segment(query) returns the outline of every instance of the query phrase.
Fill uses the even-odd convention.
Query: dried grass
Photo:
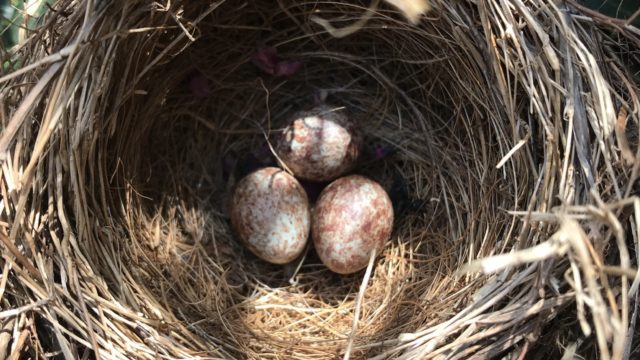
[[[442,1],[415,26],[382,3],[356,33],[336,40],[310,18],[318,15],[339,29],[354,23],[371,8],[368,3],[318,1],[186,2],[96,1],[57,1],[41,27],[10,53],[21,69],[0,76],[1,167],[0,235],[2,254],[0,355],[44,356],[58,353],[67,358],[289,358],[460,359],[559,354],[616,359],[628,358],[639,350],[632,338],[637,319],[640,201],[637,196],[639,113],[637,72],[640,67],[640,31],[627,23],[592,17],[552,0]],[[365,272],[343,277],[328,272],[310,249],[300,261],[281,268],[258,261],[232,238],[226,216],[228,192],[246,170],[247,158],[275,137],[288,113],[324,97],[348,109],[367,135],[367,153],[359,171],[379,180],[392,194],[398,216],[394,234],[385,250]],[[251,63],[251,55],[263,45],[274,46],[283,56],[305,62],[303,70],[290,77],[273,77],[259,72]],[[373,155],[380,147],[394,153],[381,160]],[[558,319],[571,319],[576,325],[558,326]],[[194,77],[200,77],[200,89],[189,88]]]

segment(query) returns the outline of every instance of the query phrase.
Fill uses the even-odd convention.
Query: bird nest
[[[628,23],[577,12],[571,4],[552,0],[437,1],[423,17],[417,1],[226,1],[208,2],[76,1],[56,1],[20,44],[3,55],[4,72],[0,78],[1,162],[0,234],[2,255],[0,356],[87,358],[371,358],[380,359],[559,358],[564,355],[620,359],[638,352],[638,341],[633,339],[640,278],[637,274],[640,203],[637,199],[639,95],[634,73],[640,69],[640,31]],[[358,123],[365,142],[356,172],[377,180],[388,192],[395,208],[394,234],[367,269],[350,275],[336,275],[323,266],[312,247],[290,265],[271,265],[256,258],[231,235],[228,211],[230,192],[237,180],[254,168],[275,164],[272,144],[293,113],[323,102],[345,109]]]

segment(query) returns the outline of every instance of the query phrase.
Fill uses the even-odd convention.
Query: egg
[[[268,262],[276,264],[284,264],[290,262],[299,256],[304,249],[309,236],[310,226],[310,213],[309,202],[305,191],[296,179],[281,169],[273,167],[267,167],[255,171],[240,180],[233,193],[230,213],[231,223],[234,233],[249,250],[258,257]]]
[[[380,252],[391,234],[394,218],[393,206],[387,192],[376,182],[360,175],[352,175],[337,179],[326,187],[319,196],[312,214],[312,226],[311,233],[315,249],[322,262],[331,270],[337,273],[344,274],[353,273],[366,267],[372,251]]]
[[[313,181],[327,181],[332,180],[346,173],[354,167],[360,152],[360,137],[355,130],[355,125],[346,115],[344,109],[324,104],[307,111],[296,114],[280,136],[276,146],[276,152],[280,158],[297,177]]]

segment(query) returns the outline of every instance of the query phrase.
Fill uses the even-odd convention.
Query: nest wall
[[[246,2],[58,2],[43,20],[43,26],[16,49],[0,82],[3,132],[0,147],[3,157],[1,227],[3,266],[0,300],[8,312],[2,321],[9,337],[0,335],[1,351],[28,354],[56,353],[68,358],[87,356],[122,358],[365,358],[442,359],[578,355],[616,359],[638,352],[633,337],[638,283],[636,221],[637,82],[639,31],[631,26],[610,26],[550,0],[434,3],[434,9],[414,25],[385,2],[372,12],[361,2],[262,1]],[[280,267],[258,260],[232,237],[228,217],[229,196],[237,180],[253,169],[276,163],[269,148],[293,112],[323,100],[347,109],[365,136],[364,152],[357,171],[380,182],[392,197],[396,218],[393,235],[370,271],[340,277],[326,269],[310,248],[299,261]],[[272,49],[300,70],[277,77],[261,70],[255,54]],[[353,35],[337,38],[318,23],[320,17],[341,28],[358,22],[365,13],[371,16]]]

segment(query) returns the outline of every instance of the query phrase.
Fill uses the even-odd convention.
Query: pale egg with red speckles
[[[312,226],[311,233],[315,249],[322,262],[332,271],[342,274],[351,274],[366,267],[372,251],[379,253],[390,236],[392,231],[394,216],[393,206],[387,192],[376,182],[360,175],[352,175],[337,179],[326,187],[319,196],[312,214]]]
[[[304,189],[296,179],[281,169],[273,167],[268,167],[254,171],[239,181],[232,196],[231,213],[231,224],[235,234],[248,249],[258,257],[268,262],[276,264],[284,264],[290,262],[299,256],[304,249],[309,235],[310,227],[310,211],[308,198]]]
[[[297,113],[279,138],[276,148],[277,155],[297,177],[313,181],[329,181],[343,175],[354,167],[360,152],[361,138],[355,128],[355,123],[348,118],[343,108],[322,104],[310,110]]]

